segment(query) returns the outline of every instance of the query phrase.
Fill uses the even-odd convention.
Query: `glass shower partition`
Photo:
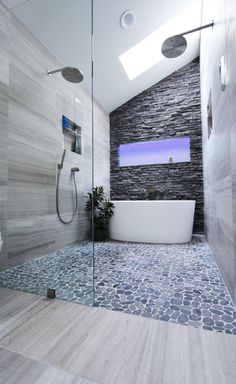
[[[92,75],[92,0],[35,0],[12,2],[0,0],[0,59],[1,63],[0,80],[0,120],[1,124],[0,169],[0,283],[1,289],[9,288],[85,304],[92,305],[94,292],[93,265],[92,217],[85,209],[88,193],[92,191],[93,183],[93,122]]]

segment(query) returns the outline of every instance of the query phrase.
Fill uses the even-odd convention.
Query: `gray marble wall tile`
[[[66,152],[65,165],[61,173],[60,184],[60,208],[64,218],[69,219],[72,214],[72,206],[71,193],[72,181],[70,169],[73,167],[79,167],[80,171],[76,175],[76,180],[78,192],[78,212],[73,223],[66,226],[57,219],[56,229],[57,233],[56,238],[56,242],[57,248],[76,241],[86,239],[90,234],[91,224],[88,216],[84,209],[86,200],[87,193],[91,191],[92,185],[104,185],[108,197],[110,190],[110,184],[109,175],[110,171],[109,162],[110,153],[109,140],[109,116],[94,99],[94,126],[92,127],[92,102],[91,95],[80,85],[69,84],[59,79],[57,86],[57,158],[59,163],[61,160],[63,143],[66,139],[66,147],[69,149],[71,141],[66,134],[62,136],[61,125],[61,115],[63,114],[81,126],[82,138],[82,154],[78,155],[68,151]],[[94,146],[92,142],[92,128],[94,137]],[[94,162],[94,182],[93,177],[92,166]]]
[[[0,0],[0,81],[8,86],[9,82],[9,25],[10,17],[9,13],[4,6]]]
[[[0,244],[0,269],[4,268],[6,267],[7,253],[7,192],[8,170],[7,154],[8,150],[8,87],[4,83],[0,82],[0,230],[1,236],[3,243],[2,248]]]
[[[0,82],[0,136],[1,141],[0,150],[0,186],[7,186],[8,169],[7,164],[8,166],[7,157],[8,135],[8,88],[4,83]]]
[[[12,9],[23,4],[26,1],[24,0],[2,0],[2,3],[7,7],[9,8],[7,9]]]
[[[88,239],[89,233],[90,223],[87,215],[84,210],[85,204],[85,196],[87,192],[91,191],[92,185],[92,120],[91,116],[92,110],[91,97],[87,91],[83,88],[82,84],[77,85],[66,82],[59,77],[57,85],[57,161],[61,162],[62,153],[64,145],[68,149],[66,155],[63,168],[61,172],[60,181],[60,210],[64,219],[68,220],[72,217],[73,209],[72,193],[73,183],[71,172],[71,167],[77,167],[81,170],[75,176],[78,193],[78,211],[72,224],[63,225],[57,217],[56,221],[56,241],[57,247],[61,247],[65,245],[80,240]],[[70,119],[81,126],[81,137],[82,151],[81,156],[70,151],[73,139],[66,134],[62,135],[61,120],[61,115],[65,115]]]
[[[7,263],[7,216],[7,186],[0,186],[0,231],[1,235],[0,248],[0,270],[7,268],[8,264]]]
[[[211,0],[205,1],[203,3],[203,25],[209,18],[217,21],[213,29],[202,31],[201,44],[201,85],[202,107],[203,142],[204,186],[206,232],[211,249],[223,274],[232,298],[236,303],[236,191],[236,157],[235,153],[236,133],[236,109],[235,105],[236,89],[236,72],[235,68],[236,52],[236,27],[233,21],[236,16],[236,5],[234,0],[215,1]],[[224,54],[226,58],[228,83],[225,90],[221,89],[219,70],[220,59]],[[210,91],[212,96],[213,124],[213,131],[208,139],[207,114],[207,107]]]
[[[231,165],[232,187],[233,228],[234,242],[234,277],[234,281],[232,289],[233,291],[232,295],[236,303],[236,103],[232,102],[236,97],[236,68],[235,64],[236,60],[236,51],[235,47],[236,39],[236,28],[232,21],[232,15],[236,15],[236,2],[232,0],[229,0],[225,3],[227,4],[226,11],[226,28],[228,36],[229,55],[230,59],[228,62],[229,68],[228,67],[230,84],[229,91],[229,100],[231,100],[230,107],[230,120],[231,148]]]
[[[3,4],[0,1],[0,230],[3,243],[2,248],[0,245],[0,269],[6,268],[7,264],[7,191],[8,169],[7,155],[8,149],[8,111],[9,91],[8,87],[9,81],[9,14]]]
[[[23,260],[45,253],[55,247],[55,186],[56,176],[55,171],[56,155],[54,147],[56,137],[55,114],[56,92],[55,87],[51,86],[49,79],[44,70],[49,64],[54,65],[47,56],[43,57],[40,50],[41,43],[36,41],[28,30],[21,25],[15,17],[11,17],[10,30],[10,64],[9,101],[8,164],[8,257],[10,265],[19,258]]]
[[[108,115],[96,101],[94,101],[94,186],[103,185],[107,196],[111,195],[110,194],[110,123]]]
[[[8,252],[4,254],[4,264],[2,255],[1,268],[5,268],[6,256],[8,265],[12,266],[77,241],[87,239],[90,234],[91,223],[84,209],[87,192],[91,191],[92,185],[92,155],[93,151],[92,134],[92,101],[91,94],[80,84],[72,84],[64,80],[59,73],[49,78],[45,71],[63,66],[33,34],[13,15],[6,12],[0,12],[0,61],[5,65],[7,61],[2,58],[8,54],[9,71],[4,70],[0,75],[0,81],[4,78],[4,83],[0,82],[0,110],[1,130],[6,134],[1,136],[0,159],[0,227],[7,229]],[[109,136],[108,115],[97,104],[94,119],[95,140],[94,147],[104,149],[97,152],[95,161],[102,166],[96,169],[100,183],[105,185],[109,194]],[[76,181],[78,192],[78,211],[73,223],[68,225],[62,224],[56,214],[56,193],[57,165],[61,160],[62,153],[64,148],[68,148],[60,181],[60,206],[63,217],[68,218],[72,215],[72,205],[71,192],[72,186],[71,167],[79,167],[80,171],[76,176]],[[78,155],[70,151],[71,139],[62,133],[62,126],[61,122],[62,114],[82,126],[82,154]],[[2,42],[4,36],[6,42],[5,46]],[[9,72],[9,80],[4,76]],[[7,43],[9,48],[7,52]]]

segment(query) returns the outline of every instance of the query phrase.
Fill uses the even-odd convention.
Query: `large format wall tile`
[[[85,205],[87,193],[91,191],[92,185],[103,185],[108,196],[110,191],[110,182],[109,178],[110,168],[109,156],[110,158],[109,135],[109,116],[94,99],[94,119],[93,134],[94,146],[92,139],[92,101],[91,96],[81,85],[77,86],[68,84],[65,90],[64,82],[59,81],[57,85],[57,155],[58,163],[61,163],[63,140],[66,141],[66,147],[69,148],[71,141],[67,134],[62,135],[61,124],[61,115],[63,114],[81,126],[82,138],[82,154],[78,155],[67,150],[63,169],[60,178],[60,210],[64,219],[69,220],[72,216],[73,208],[71,196],[71,190],[73,186],[73,182],[70,169],[73,167],[79,167],[80,171],[75,175],[78,193],[78,213],[73,223],[66,226],[62,224],[57,217],[56,232],[56,242],[57,248],[66,244],[71,243],[77,240],[83,240],[91,236],[91,226],[90,219],[85,211]],[[94,171],[92,167],[94,163]]]
[[[0,269],[4,269],[7,265],[7,193],[8,171],[8,163],[7,159],[8,149],[8,112],[9,90],[8,86],[9,82],[9,14],[0,1],[0,229],[1,237],[3,242],[2,247],[0,244]]]
[[[41,52],[41,43],[37,42],[25,28],[12,16],[10,30],[10,82],[8,150],[8,251],[9,265],[18,256],[23,260],[46,253],[53,249],[55,241],[55,185],[56,179],[55,170],[56,154],[54,149],[56,136],[55,115],[56,92],[53,86],[49,87],[49,79],[45,73],[45,69],[49,64],[48,56],[42,57]]]
[[[0,231],[3,244],[0,248],[0,269],[6,268],[7,254],[7,227],[6,223],[7,215],[7,189],[8,167],[7,157],[8,139],[8,98],[9,92],[8,88],[9,80],[9,15],[4,6],[0,2]]]
[[[110,124],[109,117],[99,104],[95,100],[94,103],[94,156],[94,185],[96,186],[103,185],[107,196],[111,195],[110,194]]]
[[[60,177],[59,193],[60,197],[59,201],[61,216],[67,221],[71,219],[73,212],[73,202],[72,198],[73,192],[73,180],[71,172],[71,168],[78,167],[80,171],[75,173],[75,177],[78,193],[78,211],[74,220],[71,224],[63,225],[57,217],[56,222],[56,240],[57,248],[76,241],[87,239],[89,235],[90,222],[84,209],[85,205],[85,196],[87,192],[91,191],[92,185],[92,140],[91,97],[80,84],[78,85],[68,83],[64,80],[59,79],[57,86],[57,115],[56,119],[57,123],[57,162],[60,163],[61,161],[64,143],[67,150],[62,171]],[[61,115],[65,115],[77,124],[81,126],[81,132],[82,154],[76,154],[70,151],[73,140],[67,133],[62,134],[61,119]]]
[[[93,149],[98,148],[94,161],[99,165],[96,170],[99,183],[104,185],[109,195],[109,137],[108,114],[96,104],[96,115],[94,119],[94,142],[93,144],[92,103],[91,94],[80,84],[72,84],[64,80],[59,74],[49,77],[46,72],[63,66],[39,40],[12,14],[8,13],[0,1],[0,125],[1,135],[0,158],[0,229],[3,233],[5,247],[0,256],[0,268],[4,269],[7,265],[12,266],[32,258],[46,254],[53,250],[74,242],[89,239],[91,226],[90,220],[84,209],[87,192],[91,191],[93,176]],[[76,183],[78,191],[78,211],[73,223],[66,225],[60,222],[56,214],[56,194],[57,164],[61,162],[63,148],[67,148],[65,160],[60,182],[60,209],[63,217],[67,219],[71,217],[73,211],[72,196],[72,182],[71,167],[79,167],[80,171],[76,175]],[[72,142],[70,137],[62,134],[62,115],[65,115],[82,127],[82,154],[78,155],[70,151]]]
[[[226,0],[226,27],[228,39],[228,45],[230,48],[228,65],[230,84],[229,90],[230,110],[229,112],[230,116],[230,120],[231,148],[231,166],[232,188],[232,195],[233,217],[233,224],[234,246],[233,248],[234,252],[233,261],[234,259],[234,273],[233,288],[232,286],[233,292],[232,294],[236,303],[236,147],[236,105],[235,101],[236,95],[236,68],[235,64],[236,60],[236,51],[235,47],[236,41],[236,28],[235,24],[236,12],[236,2],[232,0]],[[234,25],[232,19],[232,15],[234,15]]]
[[[10,18],[9,13],[1,2],[0,3],[0,81],[8,86],[9,82],[9,24]]]
[[[8,170],[7,163],[7,158],[8,136],[8,88],[4,83],[0,82],[0,137],[1,141],[0,150],[0,186],[6,186],[7,184]]]
[[[236,5],[234,0],[215,1],[211,0],[203,0],[203,24],[214,18],[216,23],[213,29],[202,31],[201,44],[201,85],[202,107],[203,147],[204,181],[205,215],[206,225],[206,232],[211,249],[223,274],[232,298],[236,303],[236,191],[236,157],[235,152],[236,134],[236,109],[235,105],[236,91],[236,72],[235,68],[236,52],[236,27],[235,23],[236,13]],[[228,83],[225,90],[221,89],[219,70],[220,59],[222,55],[226,55]],[[210,92],[212,99],[213,131],[208,138],[207,108]]]

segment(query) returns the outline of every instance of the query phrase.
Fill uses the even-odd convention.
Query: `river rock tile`
[[[236,334],[236,312],[222,277],[206,242],[202,236],[195,236],[192,242],[187,244],[146,244],[108,241],[95,244],[94,263],[92,255],[92,243],[86,242],[72,245],[7,270],[0,272],[0,285],[9,288],[45,295],[48,287],[56,289],[57,298],[88,305],[93,305],[113,310],[185,325],[200,327],[206,330]],[[94,272],[94,286],[92,278]]]

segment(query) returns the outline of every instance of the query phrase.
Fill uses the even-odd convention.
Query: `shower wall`
[[[0,149],[0,231],[2,235],[3,240],[6,240],[7,236],[7,193],[8,175],[7,156],[8,134],[8,110],[9,88],[9,51],[8,28],[8,14],[4,13],[5,9],[0,2],[0,36],[1,40],[0,49],[0,138],[1,142]],[[7,252],[6,241],[3,241],[2,252],[0,252],[0,264],[5,268],[7,261]]]
[[[236,69],[235,65],[236,61],[236,0],[203,0],[203,24],[214,18],[215,24],[214,29],[202,31],[201,40],[201,90],[202,108],[203,142],[204,186],[205,214],[205,225],[208,242],[224,277],[231,296],[236,304],[236,153],[235,149],[236,141]],[[226,59],[228,83],[225,90],[221,90],[219,71],[220,59],[224,55]],[[212,126],[210,137],[208,132],[209,128],[208,110],[211,106],[210,99],[212,100]]]
[[[3,236],[4,246],[0,262],[1,269],[47,253],[68,244],[88,238],[90,224],[84,211],[85,197],[92,186],[92,101],[90,93],[81,85],[68,83],[59,75],[48,77],[45,71],[63,66],[37,38],[14,16],[6,11],[0,2],[0,34],[1,38],[0,51],[0,120],[1,137],[0,156],[0,230]],[[63,225],[56,216],[56,185],[57,163],[61,161],[64,145],[68,146],[68,138],[63,136],[61,124],[62,113],[82,127],[82,155],[67,151],[61,179],[61,197],[60,204],[63,217],[70,218],[72,209],[70,168],[76,166],[80,168],[80,172],[76,175],[79,198],[79,210],[73,224]],[[94,140],[96,168],[96,176],[95,183],[103,184],[109,195],[109,115],[94,101]]]

